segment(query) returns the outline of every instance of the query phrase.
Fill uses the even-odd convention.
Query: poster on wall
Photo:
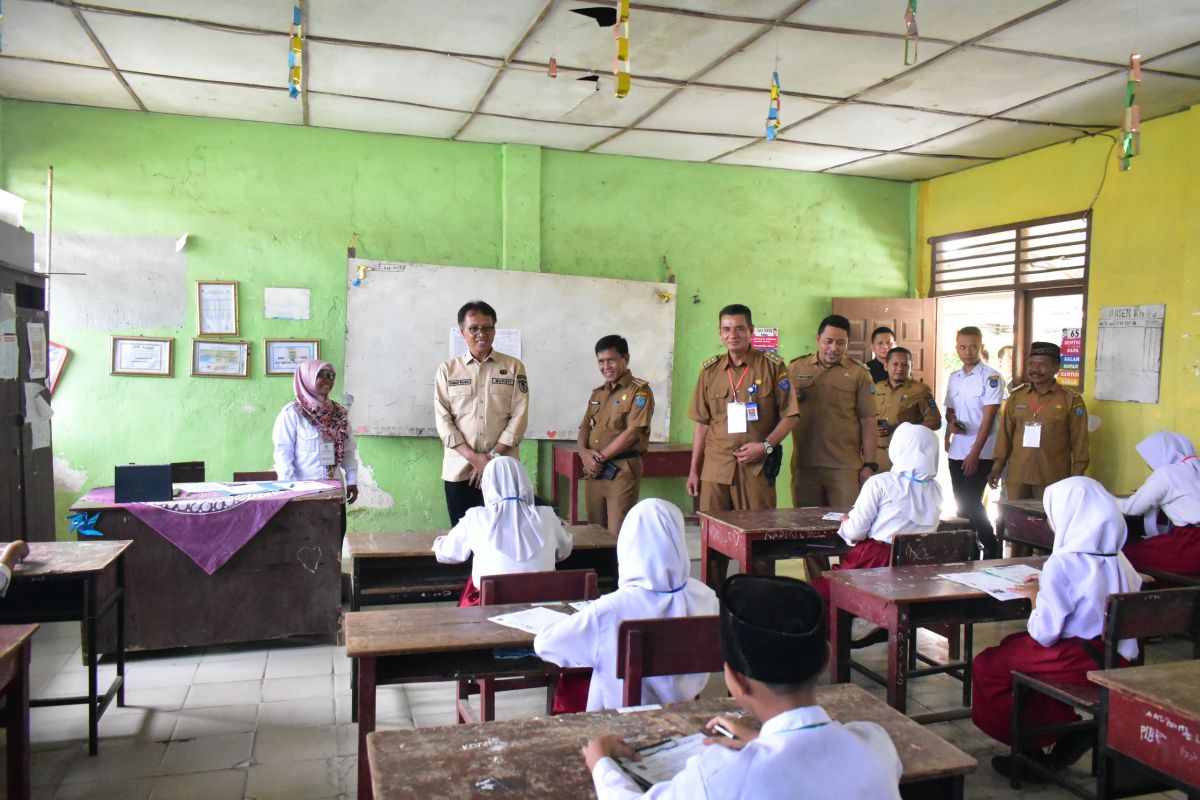
[[[1100,311],[1096,353],[1096,378],[1095,395],[1098,400],[1149,403],[1158,403],[1165,305],[1154,305],[1102,307]]]
[[[778,353],[779,341],[779,328],[755,327],[751,339],[751,345],[754,349]]]
[[[1077,389],[1081,386],[1082,329],[1076,328],[1062,328],[1060,368],[1057,379],[1059,384]]]

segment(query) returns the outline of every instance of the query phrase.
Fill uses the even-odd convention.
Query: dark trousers
[[[993,467],[993,460],[979,459],[976,473],[966,476],[963,472],[963,460],[949,459],[949,465],[953,489],[959,515],[967,518],[976,532],[983,550],[985,558],[999,558],[1002,552],[992,525],[982,501],[983,495],[987,485],[987,477]]]
[[[470,508],[485,505],[481,489],[471,486],[468,480],[454,482],[450,481],[444,481],[446,502],[451,526],[456,525]]]

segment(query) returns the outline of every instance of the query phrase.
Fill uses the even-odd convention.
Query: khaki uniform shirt
[[[795,396],[791,391],[786,366],[778,354],[752,349],[747,353],[745,377],[741,378],[743,367],[734,367],[728,353],[715,356],[703,363],[687,416],[694,421],[708,426],[701,477],[705,481],[726,484],[732,483],[737,462],[734,454],[744,443],[763,442],[783,417],[797,415],[799,411]],[[744,403],[752,401],[758,405],[758,421],[747,421],[747,433],[729,433],[727,424],[728,404],[734,401]],[[765,460],[746,466],[754,474],[761,474]]]
[[[470,463],[452,448],[464,442],[478,453],[490,452],[498,442],[515,449],[519,444],[527,427],[528,397],[527,377],[523,364],[516,358],[493,350],[483,362],[478,361],[468,352],[445,362],[439,366],[435,379],[435,407],[436,427],[446,449],[443,460],[442,479],[448,481],[465,481],[470,473]]]
[[[793,467],[810,468],[860,469],[865,460],[861,452],[862,442],[860,419],[876,416],[874,387],[869,370],[861,363],[846,357],[832,367],[824,366],[816,353],[795,358],[788,366],[791,383],[800,408],[800,422],[794,432],[795,449],[792,460]]]
[[[606,447],[629,427],[640,428],[640,434],[629,449],[641,453],[647,449],[652,415],[654,410],[654,400],[651,388],[647,382],[633,376],[628,370],[610,390],[605,383],[593,389],[580,427],[587,435],[587,448],[599,451]]]
[[[1086,409],[1082,398],[1073,390],[1055,383],[1047,394],[1038,395],[1030,384],[1023,384],[1014,390],[1002,408],[995,450],[995,465],[1008,464],[1007,481],[1014,484],[1028,484],[1044,487],[1067,477],[1083,475],[1089,463],[1089,441]],[[1040,422],[1040,440],[1038,448],[1024,446],[1026,425]]]
[[[891,470],[891,463],[888,453],[891,437],[896,427],[905,422],[921,425],[932,423],[936,429],[941,426],[941,415],[929,385],[910,377],[900,387],[893,389],[887,379],[874,384],[877,415],[879,419],[888,422],[887,434],[880,430],[878,438],[878,461],[881,471]]]

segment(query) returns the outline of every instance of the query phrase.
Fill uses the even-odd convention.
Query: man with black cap
[[[827,664],[826,609],[812,586],[786,577],[737,575],[724,582],[721,595],[720,636],[726,684],[732,696],[747,713],[761,722],[761,730],[740,718],[717,716],[706,725],[709,746],[668,783],[657,785],[644,796],[655,798],[794,798],[840,800],[847,798],[899,798],[900,761],[891,739],[880,725],[868,722],[835,723],[816,702],[815,685]],[[611,734],[591,740],[582,751],[600,799],[643,797],[634,781],[616,764],[615,757],[638,758],[621,738]],[[733,736],[718,735],[721,728]]]
[[[994,488],[998,488],[1004,466],[1009,465],[1005,483],[1005,497],[1009,499],[1041,499],[1045,487],[1067,477],[1084,475],[1089,462],[1089,440],[1086,408],[1080,395],[1072,389],[1059,385],[1056,380],[1060,359],[1060,346],[1046,342],[1033,342],[1026,363],[1025,375],[1029,382],[1014,389],[1002,410],[993,463],[987,482]]]

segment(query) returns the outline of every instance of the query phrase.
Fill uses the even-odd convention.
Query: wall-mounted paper
[[[1161,367],[1165,304],[1152,305],[1101,307],[1098,325],[1098,339],[1096,351],[1095,397],[1099,400],[1151,403],[1159,403],[1159,383]]]
[[[303,288],[266,287],[264,291],[264,314],[266,318],[295,320],[307,320],[311,319],[310,290]]]
[[[33,450],[50,446],[50,420],[53,414],[52,406],[40,395],[44,388],[41,383],[28,382],[24,383],[25,402],[25,420],[31,427],[31,444]]]
[[[15,330],[16,313],[15,308],[15,294],[3,293],[0,297],[0,379],[16,379],[18,375],[18,347]]]
[[[493,349],[519,359],[522,357],[521,336],[520,329],[497,328],[493,345]],[[450,357],[454,358],[468,352],[467,344],[463,337],[460,329],[452,328],[449,335],[450,347]]]
[[[34,379],[44,379],[47,375],[47,341],[45,325],[40,322],[28,322],[27,327],[27,338],[29,349],[29,378]]]

